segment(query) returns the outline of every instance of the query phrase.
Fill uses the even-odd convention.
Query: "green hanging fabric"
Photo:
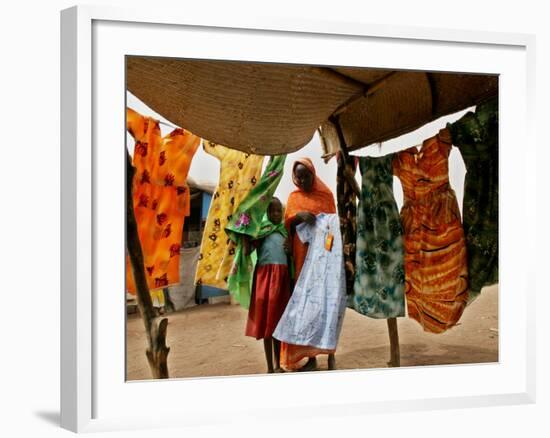
[[[228,289],[241,306],[248,310],[250,302],[252,284],[255,261],[255,254],[244,255],[243,246],[243,237],[247,236],[252,240],[259,239],[277,231],[286,237],[287,233],[283,223],[275,225],[269,221],[266,213],[274,193],[282,177],[286,155],[272,156],[258,183],[242,201],[234,214],[232,219],[225,228],[225,230],[232,242],[236,247],[233,264],[228,279]]]
[[[447,125],[451,133],[453,144],[459,149],[465,164],[467,172],[465,176],[463,203],[463,225],[466,241],[469,275],[469,302],[473,301],[480,293],[481,289],[485,286],[498,283],[498,222],[499,218],[498,167],[499,160],[498,129],[498,100],[495,98],[477,106],[475,112],[469,112],[456,122]]]

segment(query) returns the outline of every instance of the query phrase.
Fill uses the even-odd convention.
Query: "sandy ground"
[[[246,311],[237,305],[223,304],[213,304],[200,306],[167,315],[169,321],[167,343],[171,350],[168,357],[169,376],[174,378],[191,377],[241,375],[265,373],[266,367],[263,349],[263,342],[244,336],[244,329],[247,315]],[[498,362],[498,288],[494,286],[483,290],[480,297],[465,310],[459,325],[445,333],[436,335],[423,332],[419,324],[407,318],[398,318],[402,366]],[[347,308],[336,356],[337,369],[383,368],[389,359],[389,341],[386,321],[370,319]],[[127,323],[127,380],[150,379],[150,373],[145,356],[146,344],[142,320],[135,315],[129,315]],[[320,356],[318,362],[321,369],[326,370],[326,356]]]

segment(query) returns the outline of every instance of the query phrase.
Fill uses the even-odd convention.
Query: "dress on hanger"
[[[235,252],[235,248],[230,246],[230,240],[225,231],[225,227],[231,219],[234,211],[238,208],[239,204],[256,184],[260,178],[264,157],[239,151],[208,141],[203,141],[203,148],[205,152],[217,158],[220,162],[220,172],[219,181],[212,198],[203,235],[195,279],[195,283],[216,287],[222,289],[227,289],[227,279],[232,265]]]
[[[396,154],[393,163],[393,173],[401,179],[404,195],[404,204],[401,211],[402,226],[404,231],[406,296],[408,315],[419,322],[425,331],[439,333],[451,328],[459,321],[468,300],[468,277],[465,239],[456,196],[449,183],[448,159],[452,145],[448,131],[442,129],[439,134],[424,141],[420,150],[412,147]]]
[[[128,107],[127,112],[127,129],[135,140],[133,164],[136,169],[132,190],[133,203],[139,238],[142,248],[147,281],[150,290],[165,287],[179,282],[179,260],[184,218],[190,214],[190,193],[186,182],[191,162],[200,143],[200,138],[185,130],[178,128],[162,138],[158,120],[143,116]],[[127,290],[132,293],[136,291],[130,264],[127,259],[126,269]]]
[[[465,178],[463,204],[463,222],[467,248],[470,291],[470,301],[477,297],[483,286],[494,284],[498,282],[498,140],[498,100],[494,99],[478,106],[475,113],[469,112],[456,122],[447,125],[450,130],[453,144],[458,147],[464,160],[467,171]]]
[[[346,287],[347,295],[352,295],[354,287],[356,269],[355,267],[357,231],[357,197],[352,187],[345,176],[345,171],[354,174],[357,166],[355,157],[344,158],[343,153],[337,153],[337,188],[336,193],[337,203],[337,207],[340,223],[340,228],[343,245],[344,262],[346,278]]]
[[[386,318],[401,317],[405,315],[405,300],[404,296],[405,284],[403,234],[398,208],[393,193],[393,179],[392,164],[394,153],[380,157],[359,157],[359,165],[362,176],[362,187],[357,219],[356,272],[353,295],[349,301],[349,306],[364,315],[374,318]]]

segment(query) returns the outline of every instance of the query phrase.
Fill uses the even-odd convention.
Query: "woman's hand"
[[[296,217],[300,219],[299,223],[300,222],[304,222],[308,224],[309,225],[314,225],[316,221],[316,216],[309,212],[300,212],[296,214]]]
[[[290,229],[291,235],[294,235],[296,226],[304,222],[310,225],[311,225],[315,224],[316,218],[312,213],[308,212],[297,212],[290,224]]]

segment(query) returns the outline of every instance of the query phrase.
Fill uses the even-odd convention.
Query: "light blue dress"
[[[274,338],[289,344],[308,346],[324,349],[336,349],[338,340],[342,326],[346,304],[346,291],[342,242],[338,215],[321,213],[317,216],[314,226],[303,223],[296,227],[296,231],[300,240],[305,243],[309,243],[308,251],[300,274],[290,300],[273,334]],[[325,242],[329,232],[335,237],[330,251],[325,248]]]

